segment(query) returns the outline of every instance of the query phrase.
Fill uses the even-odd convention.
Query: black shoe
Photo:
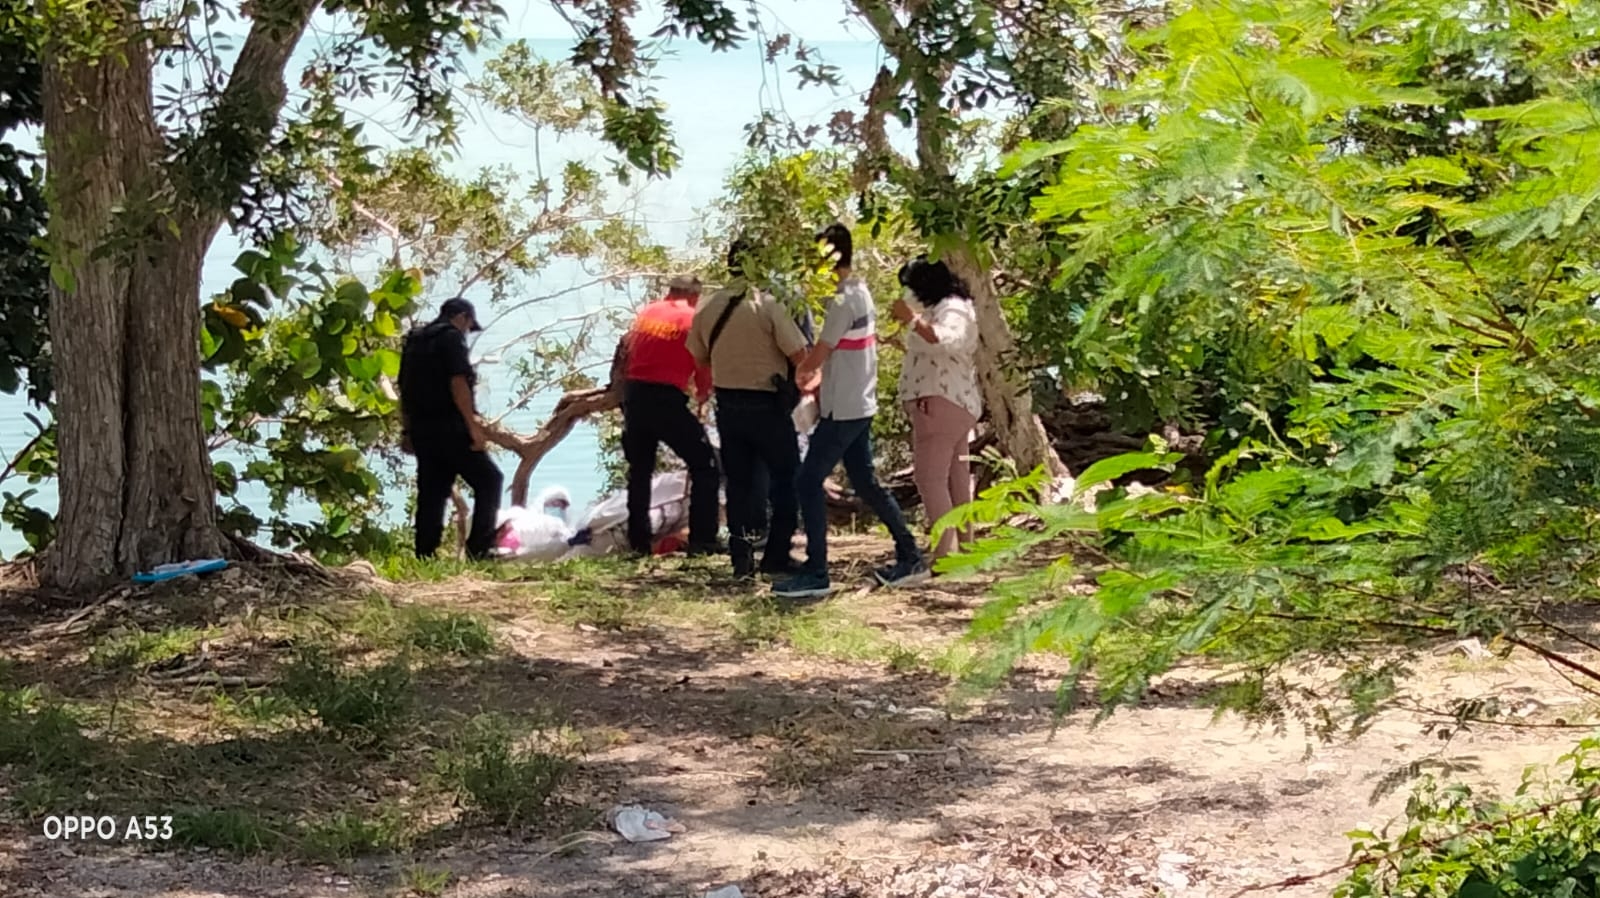
[[[916,585],[927,581],[932,575],[930,568],[921,558],[913,561],[901,561],[896,564],[877,569],[873,573],[876,580],[882,585],[889,588]]]
[[[774,584],[773,595],[787,599],[819,599],[828,596],[832,591],[830,580],[826,572],[802,572],[801,574],[786,581]]]

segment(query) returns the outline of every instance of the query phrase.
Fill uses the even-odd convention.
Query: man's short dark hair
[[[752,251],[752,247],[748,239],[740,237],[733,240],[729,247],[726,262],[729,273],[735,276],[741,276],[745,273],[743,263]]]
[[[816,238],[817,242],[824,242],[831,246],[835,256],[835,267],[851,267],[853,262],[853,241],[850,231],[841,223],[835,222],[817,233]]]

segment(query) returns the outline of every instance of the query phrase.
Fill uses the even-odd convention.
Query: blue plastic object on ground
[[[199,574],[222,570],[228,566],[228,561],[220,559],[206,559],[160,565],[151,570],[134,575],[133,581],[139,583],[157,583],[190,574]]]

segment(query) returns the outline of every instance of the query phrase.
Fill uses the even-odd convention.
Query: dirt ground
[[[617,630],[555,622],[507,596],[503,583],[453,582],[394,590],[411,597],[493,615],[508,652],[473,677],[494,678],[508,703],[535,699],[561,707],[579,727],[612,735],[583,759],[576,798],[595,809],[636,802],[680,822],[684,830],[663,843],[625,844],[598,822],[563,839],[513,840],[483,836],[398,859],[359,860],[336,868],[94,844],[66,847],[13,820],[0,829],[0,894],[7,896],[178,898],[385,896],[406,894],[401,868],[419,863],[451,873],[447,898],[545,898],[549,896],[685,896],[732,883],[754,898],[789,896],[1231,896],[1248,887],[1322,873],[1346,861],[1348,830],[1380,827],[1401,812],[1406,789],[1372,801],[1379,778],[1423,757],[1451,761],[1460,780],[1509,790],[1528,765],[1552,762],[1586,732],[1555,725],[1590,720],[1586,698],[1532,656],[1480,659],[1440,651],[1415,681],[1424,702],[1484,695],[1519,704],[1521,726],[1481,726],[1441,744],[1423,714],[1390,713],[1356,741],[1313,745],[1302,733],[1262,734],[1214,713],[1196,698],[1209,674],[1194,671],[1175,678],[1142,706],[1094,726],[1086,710],[1057,725],[1051,710],[1062,669],[1047,659],[1032,661],[999,692],[951,714],[948,678],[874,659],[825,658],[786,646],[743,648],[689,626],[633,626]],[[943,645],[958,637],[983,599],[980,588],[936,583],[899,592],[848,590],[830,600],[899,646]],[[1339,876],[1261,891],[1262,895],[1327,896]],[[860,539],[841,556],[865,561],[882,548]]]

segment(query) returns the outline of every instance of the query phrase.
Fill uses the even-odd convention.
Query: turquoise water
[[[839,108],[856,108],[879,63],[879,50],[874,43],[854,40],[836,24],[843,10],[831,0],[798,0],[769,6],[839,70],[844,84],[836,92],[821,88],[795,89],[793,76],[764,62],[764,51],[754,44],[729,53],[715,53],[695,43],[675,42],[655,72],[655,91],[667,105],[683,163],[672,178],[618,189],[614,193],[660,243],[678,248],[698,243],[705,226],[703,211],[718,197],[725,176],[744,150],[744,128],[764,109],[781,109],[800,124],[823,123]],[[533,172],[534,142],[525,124],[475,108],[472,121],[464,124],[454,170],[465,174],[488,166],[505,166],[525,174]],[[474,349],[481,355],[524,333],[602,309],[628,307],[646,299],[635,289],[621,293],[581,288],[548,303],[504,314],[484,331]],[[602,486],[598,440],[594,426],[581,425],[542,462],[533,477],[532,493],[552,484],[566,487],[578,508],[598,498]],[[506,40],[528,39],[545,58],[565,59],[571,44],[545,5],[511,5]],[[0,394],[0,449],[8,458],[33,436],[33,428],[22,415],[32,409],[19,397]],[[222,234],[207,257],[202,294],[209,298],[237,277],[230,265],[244,247],[230,235]],[[501,413],[517,396],[506,363],[480,366],[483,385],[477,402],[490,415]],[[547,137],[540,144],[546,171],[556,171],[567,158],[591,160],[610,154],[597,140],[578,138],[556,142]],[[539,296],[581,285],[593,277],[571,267],[551,270],[520,285],[523,297]],[[376,123],[367,136],[383,146],[403,145],[382,123],[399,121],[398,108],[377,102],[359,109]],[[505,420],[513,428],[530,432],[543,421],[558,396],[540,396]],[[25,546],[19,534],[0,525],[0,553],[10,556]],[[500,314],[484,296],[474,296],[486,325]],[[34,503],[54,509],[52,484],[42,484]],[[319,514],[313,506],[291,509],[295,517],[308,521]],[[615,334],[597,340],[598,352],[608,359]],[[502,452],[498,457],[509,479],[516,458]],[[265,495],[243,495],[245,503],[265,509]],[[18,492],[29,487],[13,477],[0,490]],[[449,296],[446,286],[426,297],[433,306]],[[377,266],[356,264],[352,274],[371,275]],[[403,506],[404,495],[395,495],[394,506]],[[507,362],[517,354],[514,348],[504,353]],[[302,63],[310,54],[307,46],[299,56]],[[646,11],[645,26],[657,21]]]

